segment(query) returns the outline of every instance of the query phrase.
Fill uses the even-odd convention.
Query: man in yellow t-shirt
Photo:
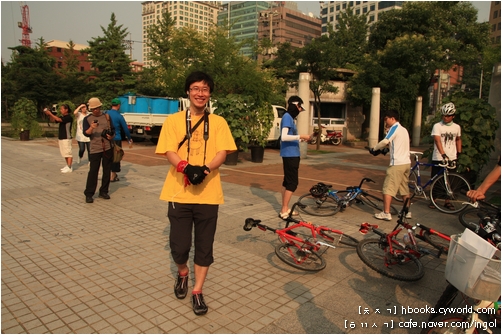
[[[188,268],[187,263],[192,242],[192,229],[194,233],[194,269],[195,283],[192,293],[192,307],[196,315],[206,314],[208,309],[202,294],[202,289],[209,267],[213,262],[213,245],[216,228],[219,205],[224,203],[223,192],[220,177],[219,168],[226,158],[226,154],[238,150],[227,123],[221,116],[210,114],[206,107],[214,88],[214,82],[210,76],[202,72],[193,72],[186,78],[185,89],[190,101],[190,108],[167,117],[163,124],[155,154],[165,155],[171,165],[159,198],[168,202],[168,216],[170,223],[170,242],[171,254],[178,269],[178,275],[174,289],[177,299],[184,299],[188,291]]]

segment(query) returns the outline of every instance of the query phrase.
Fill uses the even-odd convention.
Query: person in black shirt
[[[70,113],[70,107],[66,104],[60,105],[60,110],[62,115],[63,116],[59,117],[53,114],[46,108],[43,110],[45,114],[49,116],[52,121],[59,123],[58,140],[60,151],[63,158],[65,158],[66,166],[61,169],[61,173],[68,173],[72,172],[72,140],[71,131],[73,119]]]

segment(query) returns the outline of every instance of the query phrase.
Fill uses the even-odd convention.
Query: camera
[[[94,120],[93,123],[99,124],[98,120]]]
[[[108,129],[104,129],[101,134],[101,135],[103,138],[107,138],[107,135],[114,136],[114,133]]]

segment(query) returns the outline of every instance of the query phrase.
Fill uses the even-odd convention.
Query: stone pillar
[[[375,86],[372,90],[372,97],[370,115],[370,123],[369,121],[370,128],[368,140],[368,144],[371,149],[378,143],[378,139],[380,120],[380,88]]]
[[[413,128],[412,137],[412,146],[416,147],[419,146],[420,142],[421,129],[422,111],[422,100],[423,100],[421,96],[419,96],[416,101],[414,117],[412,128]]]
[[[310,89],[309,85],[311,76],[309,73],[303,72],[299,74],[298,95],[304,102],[303,106],[305,110],[304,112],[301,112],[297,118],[297,128],[299,134],[309,134],[309,126],[311,118],[312,113],[309,99],[310,97]],[[308,147],[306,142],[300,142],[300,156],[302,159],[307,157],[307,151]]]

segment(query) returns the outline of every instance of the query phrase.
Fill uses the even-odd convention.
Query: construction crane
[[[21,6],[22,22],[18,22],[18,27],[22,29],[22,39],[20,40],[23,46],[30,47],[31,49],[31,44],[30,35],[28,34],[32,33],[32,28],[30,27],[29,8],[24,2],[21,2]]]

